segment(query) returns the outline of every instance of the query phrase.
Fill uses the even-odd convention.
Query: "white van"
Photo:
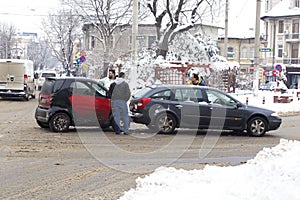
[[[33,62],[29,60],[15,59],[0,59],[0,97],[22,97],[26,99],[27,100],[29,100],[29,97],[35,98],[36,90],[35,91],[34,69]]]

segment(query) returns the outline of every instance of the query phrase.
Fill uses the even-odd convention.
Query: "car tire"
[[[27,91],[24,96],[25,101],[29,101],[29,95]]]
[[[34,99],[36,98],[36,92],[35,89],[31,96],[33,100]]]
[[[42,128],[49,128],[49,124],[38,121],[37,120],[37,124]]]
[[[71,121],[69,115],[65,113],[61,112],[57,113],[55,113],[51,118],[49,122],[50,129],[54,132],[67,132],[69,128]]]
[[[176,123],[177,123],[175,118],[172,114],[166,113],[165,113],[158,115],[158,116],[155,121],[155,128],[154,128],[158,133],[165,134],[172,134],[174,131],[176,127]]]
[[[247,126],[247,133],[251,136],[259,137],[264,135],[266,133],[268,125],[265,119],[261,117],[254,117],[249,120]]]

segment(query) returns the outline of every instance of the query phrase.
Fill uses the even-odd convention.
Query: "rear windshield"
[[[56,74],[54,73],[42,73],[41,77],[46,77],[44,78],[49,77],[56,77]]]
[[[153,89],[149,87],[144,87],[146,88],[138,89],[133,96],[133,98],[140,98],[144,96],[145,94],[151,90]]]
[[[41,89],[41,94],[50,94],[55,93],[62,88],[62,87],[64,83],[65,79],[53,79],[49,78],[51,79],[46,79]]]
[[[51,94],[53,90],[53,87],[56,80],[52,79],[47,79],[44,83],[41,89],[41,92],[39,93],[44,94]]]

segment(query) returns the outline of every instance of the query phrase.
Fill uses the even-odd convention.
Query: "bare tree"
[[[43,30],[46,35],[46,39],[50,48],[54,55],[62,64],[65,68],[70,69],[73,63],[74,49],[75,41],[79,40],[80,34],[80,17],[78,16],[70,10],[63,9],[58,11],[54,14],[49,14],[49,16],[42,21]]]
[[[121,32],[129,26],[132,19],[132,0],[75,0],[62,0],[63,3],[72,7],[76,11],[78,15],[81,15],[84,20],[88,24],[92,24],[96,31],[94,36],[100,44],[100,49],[102,49],[103,55],[98,55],[103,57],[103,69],[102,71],[104,76],[109,66],[109,63],[113,61],[113,54],[115,46],[117,41],[114,41],[113,35],[116,31]]]
[[[12,24],[9,25],[4,23],[0,23],[0,58],[6,58],[4,59],[12,58],[11,56],[12,46],[15,41],[14,37],[13,37],[16,33],[16,27]]]
[[[147,5],[150,11],[154,17],[157,31],[158,44],[157,51],[157,56],[161,55],[165,58],[168,50],[168,46],[174,38],[176,34],[186,31],[194,27],[195,23],[200,23],[208,18],[213,19],[217,9],[219,9],[218,2],[220,3],[220,1],[212,0],[160,0],[148,0]]]
[[[48,66],[52,67],[51,66],[55,65],[53,62],[57,63],[57,59],[54,58],[52,54],[51,50],[48,45],[46,41],[41,41],[37,42],[30,42],[28,45],[28,59],[32,60],[34,62],[34,66],[35,70],[43,69]]]

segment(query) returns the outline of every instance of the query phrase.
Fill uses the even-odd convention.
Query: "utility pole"
[[[223,55],[227,60],[228,54],[227,55],[228,46],[228,3],[229,5],[228,0],[226,0],[225,11],[225,31],[224,46],[224,55]]]
[[[133,4],[132,25],[132,52],[131,57],[132,63],[130,73],[130,84],[129,84],[132,91],[133,91],[136,89],[137,73],[137,44],[138,26],[138,0],[133,0]]]
[[[254,55],[254,66],[255,78],[253,82],[254,95],[256,95],[258,92],[259,81],[258,77],[259,69],[258,71],[259,65],[259,53],[260,35],[260,18],[261,4],[261,0],[257,0],[256,3],[256,17],[255,34],[255,38]]]

